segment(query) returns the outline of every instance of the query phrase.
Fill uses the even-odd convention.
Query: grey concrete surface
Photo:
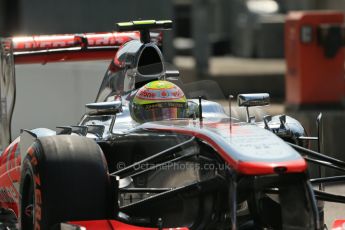
[[[267,92],[275,99],[283,99],[285,95],[284,75],[285,73],[285,61],[282,59],[251,59],[228,57],[214,57],[209,59],[209,69],[208,78],[216,81],[220,86],[224,94],[227,95],[231,94],[236,95],[240,93],[256,93]],[[194,81],[201,78],[203,76],[198,76],[195,70],[195,60],[191,57],[176,57],[173,62],[179,67],[182,78],[185,82]]]
[[[16,68],[17,91],[16,100],[12,123],[12,137],[19,136],[20,129],[30,129],[40,127],[44,127],[53,129],[57,126],[66,125],[72,125],[77,123],[85,111],[84,104],[94,101],[103,77],[109,62],[86,62],[82,63],[64,63],[41,65],[18,65]]]
[[[228,56],[222,57],[213,57],[209,59],[210,66],[209,75],[213,77],[228,76],[232,77],[235,76],[248,76],[250,75],[255,76],[259,76],[284,74],[286,69],[284,59],[259,59],[243,58],[239,58]],[[184,56],[179,56],[174,59],[174,63],[181,69],[194,69],[195,65],[195,61],[192,57]]]

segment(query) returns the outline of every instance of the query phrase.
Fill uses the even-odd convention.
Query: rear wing
[[[40,63],[45,64],[50,62],[71,61],[105,60],[113,58],[117,49],[123,44],[131,40],[140,40],[140,32],[110,32],[108,33],[93,33],[85,34],[63,35],[47,35],[23,37],[14,37],[9,39],[12,41],[14,60],[14,64],[27,64]],[[161,45],[162,38],[160,33],[151,33],[151,40]]]
[[[3,150],[11,142],[11,122],[15,101],[16,92],[15,73],[15,64],[44,64],[54,62],[79,61],[106,60],[110,60],[115,57],[116,52],[120,46],[131,40],[140,40],[140,32],[131,32],[118,32],[96,33],[56,35],[25,36],[21,37],[0,38],[0,150]],[[161,46],[162,42],[162,34],[158,32],[151,32],[150,35],[151,40]]]

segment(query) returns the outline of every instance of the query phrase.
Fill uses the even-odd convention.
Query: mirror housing
[[[256,93],[254,94],[239,94],[237,98],[238,104],[238,106],[243,107],[262,106],[269,105],[270,103],[270,95],[267,93]]]
[[[115,114],[121,112],[122,110],[122,104],[121,100],[116,100],[114,101],[106,102],[102,102],[90,103],[85,105],[86,107],[87,108],[91,110],[89,113],[92,114],[107,113],[111,113]]]

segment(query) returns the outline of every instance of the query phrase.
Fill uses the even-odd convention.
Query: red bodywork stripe
[[[228,153],[209,137],[201,133],[190,130],[175,129],[169,127],[169,129],[157,127],[158,128],[149,128],[155,130],[168,131],[172,131],[178,133],[194,136],[209,143],[221,156],[229,165],[237,171],[242,174],[249,175],[258,175],[273,174],[278,173],[274,170],[277,168],[286,168],[285,173],[298,173],[305,172],[307,168],[307,164],[303,158],[297,160],[282,162],[244,162],[238,161],[232,158]]]
[[[70,224],[77,225],[83,227],[84,227],[88,230],[156,230],[159,228],[154,228],[140,227],[123,223],[118,221],[112,220],[93,220],[91,221],[73,221],[68,223]],[[182,227],[178,228],[163,228],[163,230],[188,230],[190,229],[185,227]]]
[[[277,173],[275,170],[277,168],[283,168],[283,167],[287,169],[286,172],[289,173],[299,173],[303,172],[307,169],[307,165],[304,159],[302,158],[299,160],[297,160],[285,162],[273,162],[275,163],[269,162],[239,162],[237,168],[237,170],[243,174],[250,175],[259,175]]]

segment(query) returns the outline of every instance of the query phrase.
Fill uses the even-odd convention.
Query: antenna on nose
[[[232,99],[234,98],[233,95],[230,94],[228,99],[229,101],[228,100],[229,104],[229,121],[230,135],[232,132]]]

